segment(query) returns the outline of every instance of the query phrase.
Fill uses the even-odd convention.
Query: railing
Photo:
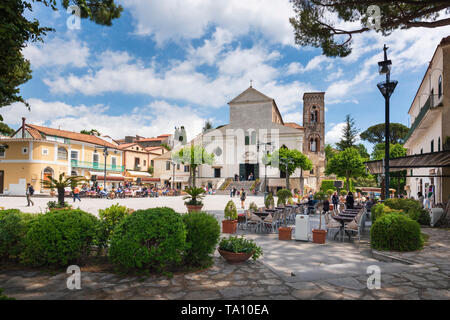
[[[104,163],[92,162],[81,161],[75,160],[71,160],[71,165],[72,167],[83,168],[99,170],[104,170],[105,166],[105,164]],[[106,164],[106,170],[109,171],[115,171],[120,172],[124,171],[124,166],[119,166],[111,164]]]
[[[442,102],[443,95],[439,96],[436,94],[432,94],[434,95],[429,95],[427,100],[421,109],[419,113],[415,119],[407,135],[406,136],[404,141],[407,141],[413,133],[425,116],[430,109],[431,108],[436,107],[441,105],[441,100]]]

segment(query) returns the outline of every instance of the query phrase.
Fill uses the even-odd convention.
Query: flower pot
[[[241,263],[247,261],[252,255],[252,253],[236,253],[228,251],[223,251],[225,250],[218,249],[218,251],[223,258],[227,260],[227,262],[232,263]]]
[[[314,229],[312,230],[313,238],[313,243],[324,244],[326,240],[326,236],[327,232],[326,230]]]
[[[291,240],[292,238],[292,228],[290,227],[280,227],[278,230],[279,240]]]
[[[203,204],[197,205],[190,205],[186,204],[186,206],[188,210],[189,214],[191,212],[197,211],[201,211],[201,210],[203,206]]]
[[[233,234],[236,232],[237,228],[237,220],[222,220],[222,232],[224,233]]]

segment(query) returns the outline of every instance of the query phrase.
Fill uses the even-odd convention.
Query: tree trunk
[[[64,207],[65,190],[64,188],[63,188],[59,188],[57,189],[58,191],[58,202],[62,208],[63,207]]]
[[[304,185],[303,170],[304,169],[301,169],[300,182],[300,195],[303,196],[304,192],[303,194]]]
[[[347,194],[348,194],[350,190],[350,184],[349,186],[350,182],[349,181],[350,177],[349,179],[349,174],[347,170],[346,175],[347,189]]]
[[[290,190],[289,178],[290,178],[287,172],[286,173],[286,189],[289,190]]]
[[[192,176],[193,186],[195,189],[196,185],[196,167],[194,166],[190,167],[192,168]]]

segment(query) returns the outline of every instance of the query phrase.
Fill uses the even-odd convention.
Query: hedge
[[[412,219],[418,222],[423,225],[430,225],[430,215],[427,210],[423,209],[420,204],[417,200],[410,199],[394,198],[390,198],[392,199],[387,199],[384,203],[389,207],[393,209],[400,210],[407,214]]]
[[[327,192],[327,190],[332,190],[337,191],[337,189],[338,188],[334,187],[334,181],[336,180],[322,180],[320,191],[325,192]],[[347,190],[347,184],[346,179],[337,179],[343,181],[343,188],[342,186],[341,190]],[[355,191],[352,178],[351,180],[350,178],[350,191],[354,192]]]
[[[96,240],[98,234],[99,220],[94,216],[86,212],[79,210],[62,210],[49,212],[40,215],[31,223],[26,235],[24,243],[25,247],[22,256],[22,263],[29,264],[35,266],[66,266],[76,262],[81,258],[87,257],[90,253],[91,247]]]
[[[396,213],[381,215],[372,226],[370,231],[371,237],[371,248],[379,250],[410,251],[419,250],[423,245],[423,240],[421,235],[420,224],[405,215]]]
[[[136,211],[132,214],[126,217],[118,224],[114,230],[111,240],[109,252],[109,258],[112,263],[125,271],[133,269],[150,269],[160,272],[177,265],[181,263],[186,246],[186,229],[181,216],[172,209],[164,207]]]

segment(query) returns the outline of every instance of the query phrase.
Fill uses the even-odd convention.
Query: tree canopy
[[[81,130],[80,133],[88,135],[92,135],[99,136],[101,135],[99,131],[96,129],[92,129],[90,130]]]
[[[371,31],[374,19],[374,10],[368,10],[370,6],[375,5],[381,9],[375,30],[385,36],[390,35],[394,30],[420,27],[433,28],[450,25],[450,18],[444,16],[440,18],[440,11],[450,12],[449,0],[429,0],[425,1],[415,0],[399,0],[395,1],[389,0],[291,0],[295,13],[295,17],[290,18],[290,22],[294,29],[296,43],[302,46],[321,47],[324,55],[332,57],[344,57],[350,54],[352,50],[352,35]],[[360,24],[351,23],[360,20]],[[349,27],[338,27],[338,25],[344,25]]]
[[[375,144],[380,143],[385,143],[385,124],[381,123],[370,127],[360,134],[361,139]],[[407,134],[408,134],[409,128],[402,124],[398,123],[390,123],[389,129],[390,133],[390,137],[389,138],[391,143],[396,144],[398,143],[403,144]]]
[[[347,182],[347,193],[349,190],[350,182],[350,178],[356,178],[365,175],[365,169],[364,160],[361,156],[358,149],[352,147],[346,149],[342,151],[337,154],[327,162],[325,173],[327,175],[335,174],[338,176],[345,177]]]
[[[405,148],[400,144],[392,144],[391,142],[389,152],[390,159],[406,156],[407,154],[407,149]],[[385,143],[378,143],[380,144],[376,144],[371,155],[372,160],[381,160],[385,158]]]
[[[11,136],[15,131],[15,130],[9,127],[6,123],[2,122],[0,122],[0,134],[2,135]]]
[[[356,127],[354,121],[355,120],[350,117],[350,115],[346,115],[346,121],[345,126],[342,131],[342,137],[340,141],[336,143],[336,146],[338,150],[342,151],[348,148],[355,147],[359,131]]]
[[[196,187],[196,171],[197,167],[203,164],[213,164],[215,158],[213,153],[208,153],[205,148],[199,145],[189,145],[177,151],[172,154],[172,160],[177,163],[187,164],[189,165],[190,173],[193,179],[193,187]]]
[[[289,178],[294,172],[298,168],[305,170],[312,170],[312,162],[308,157],[298,150],[285,148],[280,148],[269,155],[268,160],[268,164],[272,167],[279,168],[280,171],[286,173],[286,188],[289,189]],[[287,172],[285,171],[287,167]]]
[[[31,19],[27,18],[32,11],[34,3],[40,3],[57,11],[57,6],[58,0],[2,0],[0,3],[0,108],[16,102],[20,102],[25,104],[29,108],[30,106],[20,94],[19,86],[32,78],[30,63],[22,54],[22,49],[32,42],[43,41],[43,37],[49,32],[55,30],[48,27],[43,27],[37,19]],[[113,0],[61,0],[62,7],[66,9],[73,5],[77,5],[80,9],[80,14],[81,18],[88,18],[97,24],[110,26],[113,20],[119,17],[123,9],[120,5],[116,5]]]

